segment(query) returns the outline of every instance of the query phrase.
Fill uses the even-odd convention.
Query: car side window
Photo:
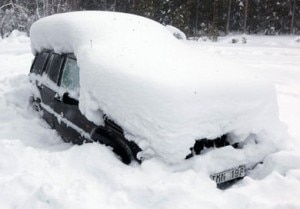
[[[63,62],[63,56],[62,56],[58,54],[52,53],[47,70],[47,74],[48,76],[54,83],[58,83],[60,69],[61,69]]]
[[[49,53],[47,52],[42,52],[38,54],[35,59],[31,70],[31,73],[33,73],[41,75],[43,73],[44,69],[45,66],[49,58]]]
[[[79,68],[75,59],[68,57],[67,57],[63,70],[61,79],[60,86],[64,88],[68,91],[70,92],[79,90]]]

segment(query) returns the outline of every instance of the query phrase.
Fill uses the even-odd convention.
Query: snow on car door
[[[96,125],[85,118],[81,113],[78,107],[79,85],[79,68],[75,59],[69,54],[66,58],[64,66],[63,66],[59,83],[59,86],[62,91],[62,95],[56,96],[54,111],[57,113],[59,124],[57,128],[58,132],[62,135],[65,140],[69,142],[71,141],[76,144],[82,144],[84,140],[89,138],[89,134]]]
[[[44,77],[48,77],[49,79],[49,74],[51,71],[51,80],[55,79],[55,67],[60,64],[61,64],[62,61],[57,59],[58,55],[54,54],[50,54],[50,53],[45,51],[40,53],[36,56],[35,60],[31,69],[31,73],[37,76],[35,82],[36,85],[40,93],[39,103],[43,112],[42,116],[53,129],[54,125],[54,116],[52,113],[54,95],[57,93],[52,89],[50,88],[51,84],[50,85],[51,81],[48,79],[43,79]]]

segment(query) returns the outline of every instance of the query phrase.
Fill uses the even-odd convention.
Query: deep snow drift
[[[235,137],[231,139],[233,143],[245,140],[252,134],[256,135],[259,146],[250,145],[241,150],[233,150],[225,147],[219,154],[211,156],[216,162],[210,171],[216,171],[215,167],[219,164],[218,172],[233,166],[239,163],[252,165],[262,160],[267,153],[274,152],[281,144],[282,134],[285,134],[278,119],[276,95],[274,89],[271,84],[251,74],[250,70],[243,65],[236,65],[217,56],[208,56],[205,50],[195,50],[188,45],[178,40],[163,26],[151,20],[133,15],[107,12],[75,12],[66,14],[61,14],[41,19],[33,25],[30,32],[33,52],[39,52],[44,49],[53,49],[56,53],[69,52],[74,52],[77,58],[80,69],[80,89],[79,106],[81,111],[91,120],[97,122],[94,115],[102,111],[120,125],[125,130],[127,138],[136,142],[144,151],[144,155],[158,156],[167,162],[176,163],[184,160],[196,140],[204,138],[213,139],[229,133]],[[221,163],[216,163],[225,158],[229,160]]]
[[[95,143],[78,146],[74,146],[64,143],[28,105],[27,98],[31,92],[27,77],[33,56],[30,51],[29,38],[15,34],[16,37],[0,41],[0,112],[0,208],[11,209],[19,208],[24,209],[82,209],[115,208],[130,209],[153,208],[199,208],[214,209],[218,208],[227,209],[255,209],[260,208],[271,209],[295,209],[300,208],[300,164],[300,133],[299,129],[300,121],[300,87],[299,83],[300,73],[300,46],[295,37],[263,37],[249,36],[247,44],[232,45],[228,39],[217,43],[201,42],[186,42],[198,50],[205,51],[211,56],[226,58],[250,67],[257,76],[270,79],[275,82],[278,95],[280,118],[286,123],[290,134],[294,137],[284,136],[285,140],[293,144],[292,148],[271,155],[245,179],[226,191],[216,189],[215,183],[208,178],[204,164],[210,163],[203,160],[206,156],[197,156],[194,160],[175,166],[169,166],[156,159],[147,160],[141,165],[124,166],[106,147]]]

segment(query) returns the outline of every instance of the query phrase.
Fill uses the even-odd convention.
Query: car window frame
[[[30,75],[31,73],[33,74],[42,76],[44,72],[45,72],[49,62],[49,60],[51,56],[51,51],[45,50],[41,51],[41,52],[36,54],[30,69]],[[45,62],[41,69],[41,71],[37,70],[39,71],[35,72],[33,71],[35,66],[38,59],[38,56],[42,54],[43,53],[44,53],[48,54]]]
[[[70,90],[68,90],[68,89],[61,86],[62,78],[65,66],[67,62],[68,57],[69,58],[75,60],[78,67],[76,56],[75,58],[75,55],[72,53],[67,53],[69,54],[65,54],[65,56],[63,64],[61,68],[59,77],[57,85],[60,88],[62,88],[66,91],[64,92],[71,93],[75,93],[75,94],[77,93],[79,96],[80,86],[79,87],[77,91],[77,92],[70,92]],[[75,99],[77,99],[76,97]],[[80,80],[80,77],[79,78]]]
[[[44,74],[46,74],[47,78],[52,82],[54,83],[59,87],[60,78],[62,74],[62,70],[65,64],[66,59],[64,55],[63,54],[59,54],[54,52],[51,52],[50,56],[49,56],[47,65],[44,71]],[[57,76],[56,81],[52,80],[52,78],[50,76],[51,69],[51,65],[55,57],[53,56],[59,56],[61,60],[61,64],[60,67],[56,73]]]

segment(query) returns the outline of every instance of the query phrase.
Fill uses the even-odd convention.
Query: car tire
[[[113,132],[113,131],[105,129],[104,127],[100,127],[95,130],[93,135],[92,136],[93,140],[105,145],[109,146],[113,148],[113,152],[117,154],[121,159],[123,163],[128,164],[130,164],[133,160],[137,160],[134,153],[131,148],[128,142],[124,137],[119,134]]]

